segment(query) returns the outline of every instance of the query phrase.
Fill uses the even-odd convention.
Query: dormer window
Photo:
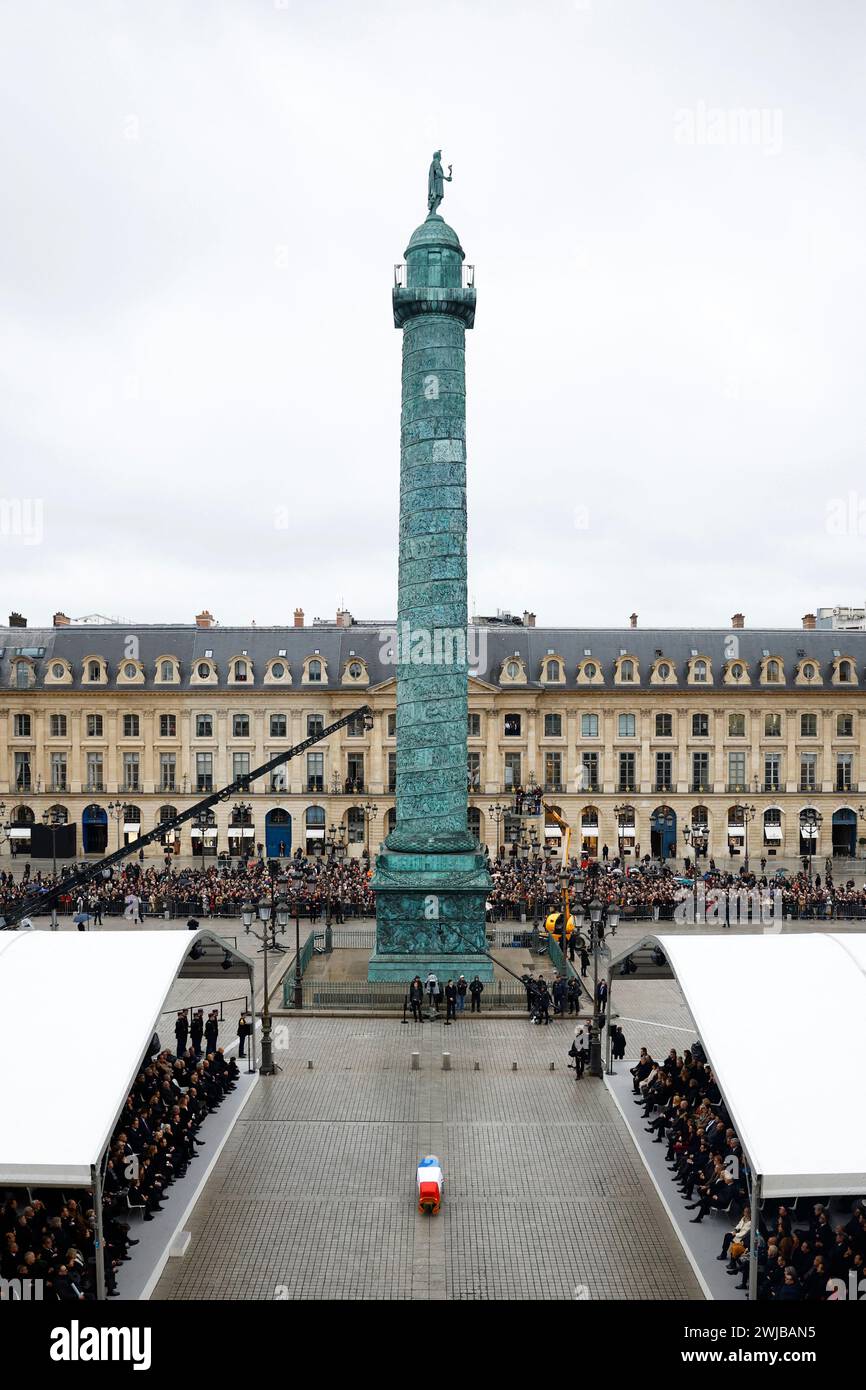
[[[559,658],[549,653],[543,664],[543,678],[546,682],[553,683],[558,683],[563,681],[564,677],[563,662]]]
[[[844,659],[839,662],[838,671],[838,678],[840,683],[852,683],[854,678],[853,673],[853,667],[851,661]]]
[[[591,680],[594,679],[597,673],[597,668],[594,663],[590,662],[584,666],[584,673],[587,678]]]
[[[88,663],[87,674],[87,679],[92,682],[99,682],[101,678],[101,669],[98,662],[93,661],[93,662]]]
[[[281,662],[273,662],[271,669],[271,673],[275,679],[283,679],[286,671],[285,665]]]
[[[322,663],[317,659],[312,659],[308,665],[308,680],[311,682],[321,682],[322,678]]]
[[[708,678],[708,669],[707,662],[701,658],[694,661],[693,672],[693,679],[695,683],[706,683]]]
[[[234,679],[238,682],[247,682],[249,678],[249,670],[248,663],[244,660],[236,660],[234,668]]]
[[[781,677],[781,670],[780,663],[775,659],[769,659],[766,664],[765,673],[766,681],[776,683],[780,681]]]
[[[197,674],[200,679],[204,680],[209,678],[211,674],[211,668],[208,662],[200,662],[197,667]]]
[[[634,680],[635,676],[635,672],[634,661],[627,659],[622,661],[620,669],[620,677],[623,682],[630,682]]]

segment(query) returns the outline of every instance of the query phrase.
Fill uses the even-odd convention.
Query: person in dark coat
[[[562,1016],[565,1012],[568,985],[564,978],[557,976],[553,988],[554,1013]]]
[[[538,1021],[548,1025],[550,1020],[549,1014],[551,998],[546,981],[543,978],[539,981],[536,996],[536,1002]]]
[[[456,1019],[457,988],[452,979],[449,979],[445,987],[446,1015],[446,1024]]]
[[[471,1013],[480,1012],[480,1001],[484,986],[477,974],[470,983],[469,988],[471,1003]]]
[[[194,1053],[197,1058],[202,1055],[202,1040],[204,1029],[203,1010],[199,1009],[194,1012],[190,1027],[190,1040]]]
[[[209,1012],[207,1021],[204,1027],[204,1034],[207,1053],[212,1053],[216,1051],[219,1030],[217,1013],[216,1009]]]
[[[580,970],[583,977],[587,975],[590,963],[590,957],[586,945],[581,941],[580,950]]]
[[[189,1026],[187,1016],[185,1011],[179,1011],[175,1025],[176,1049],[176,1057],[182,1057],[185,1055],[189,1030]]]
[[[417,974],[409,985],[408,996],[413,1018],[416,1022],[423,1022],[423,1017],[424,987],[420,978]]]
[[[239,1019],[238,1026],[239,1049],[238,1054],[239,1059],[245,1057],[245,1051],[246,1041],[251,1031],[251,1025],[245,1013],[242,1013]]]

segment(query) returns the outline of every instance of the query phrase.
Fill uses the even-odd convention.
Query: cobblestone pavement
[[[184,1260],[171,1261],[154,1296],[175,1299],[514,1299],[701,1298],[700,1290],[604,1084],[586,1077],[578,1083],[565,1064],[571,1029],[567,1022],[537,1029],[523,1020],[460,1021],[446,1032],[441,1023],[401,1025],[397,1020],[307,1019],[286,1023],[277,1060],[284,1070],[274,1079],[263,1079],[239,1121],[189,1225],[194,1239]],[[427,1151],[440,1155],[446,1174],[446,1198],[438,1218],[421,1217],[415,1207],[415,1165]],[[452,1071],[440,1068],[443,1049],[452,1052]],[[410,1071],[411,1050],[420,1051],[420,1071]],[[654,1007],[661,1016],[672,1001],[661,999]]]

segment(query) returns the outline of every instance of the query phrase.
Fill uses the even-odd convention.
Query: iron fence
[[[348,1010],[395,1012],[403,1013],[404,1005],[409,1016],[407,984],[384,982],[333,982],[305,978],[302,982],[302,1008],[310,1010],[344,1012]],[[517,1013],[526,1011],[526,991],[517,982],[496,980],[485,984],[481,1000],[481,1012],[498,1011]],[[283,985],[283,1008],[292,1009],[294,1000],[294,978],[287,975]],[[440,1012],[445,1017],[444,999]],[[468,1002],[464,1014],[469,1015]]]

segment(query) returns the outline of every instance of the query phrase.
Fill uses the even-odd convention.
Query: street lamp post
[[[812,810],[807,820],[801,820],[801,831],[807,834],[809,844],[808,857],[808,878],[811,885],[812,869],[813,847],[816,843],[818,834],[823,821],[823,816],[820,811]]]
[[[754,805],[750,805],[739,803],[734,808],[742,813],[745,832],[744,863],[745,870],[748,874],[749,868],[749,826],[757,813]]]
[[[250,803],[240,801],[233,806],[232,817],[233,826],[239,831],[238,838],[241,844],[241,851],[239,858],[242,865],[245,854],[245,838],[243,833],[246,827],[252,825],[252,807]]]
[[[369,843],[370,829],[370,822],[377,818],[379,809],[376,803],[369,801],[362,805],[365,822],[365,850],[368,863],[370,858],[370,847]]]
[[[215,824],[215,815],[212,809],[207,809],[197,813],[194,819],[194,822],[198,828],[200,833],[200,841],[202,865],[202,872],[204,875],[205,869],[205,838],[207,829],[212,828]]]
[[[624,858],[623,849],[623,843],[624,837],[622,832],[627,822],[626,818],[628,813],[631,812],[631,807],[624,804],[615,805],[613,809],[617,819],[617,835],[618,855],[621,860]]]
[[[118,851],[121,847],[121,822],[125,813],[125,807],[119,800],[109,802],[108,806],[108,810],[111,815],[116,821],[118,829]]]
[[[269,978],[268,971],[269,927],[273,938],[270,949],[283,950],[276,944],[276,927],[278,923],[284,932],[289,910],[285,901],[281,896],[277,901],[262,898],[257,908],[248,900],[242,906],[242,917],[246,931],[250,930],[257,911],[263,925],[262,944],[264,981],[263,986],[261,1061],[259,1071],[261,1075],[275,1075],[277,1068],[273,1060],[272,1021],[269,1004]],[[253,1001],[253,1027],[255,1027],[255,1001]]]
[[[497,802],[488,807],[488,814],[492,822],[494,822],[496,827],[496,857],[498,858],[500,846],[500,836],[499,829],[500,825],[509,809],[503,804]]]
[[[589,906],[591,939],[593,955],[593,1010],[590,1037],[589,1071],[591,1076],[599,1077],[603,1075],[602,1067],[598,999],[598,971],[599,949],[601,942],[601,927],[603,908],[598,898],[593,898]]]

